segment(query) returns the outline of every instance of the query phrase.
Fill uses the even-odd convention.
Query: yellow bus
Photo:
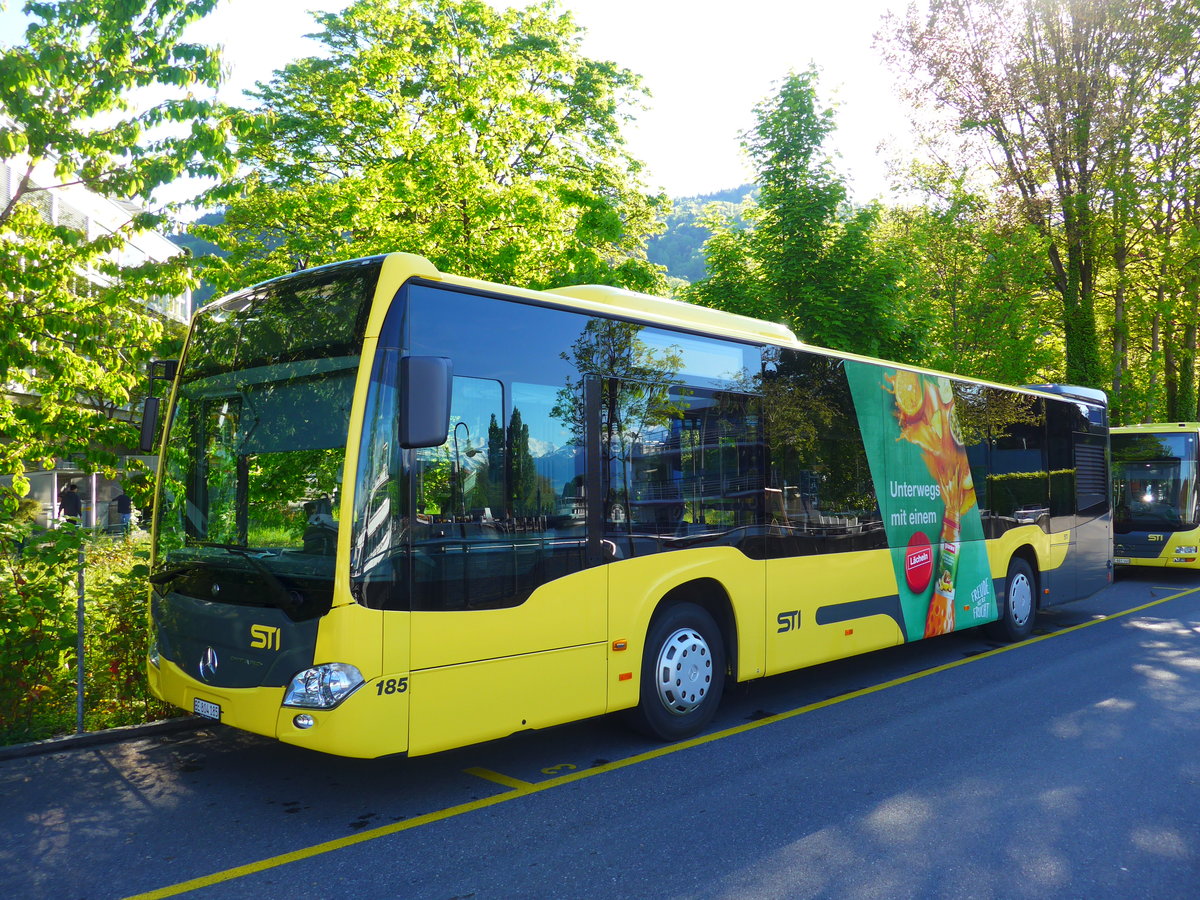
[[[983,624],[1008,641],[1028,636],[1039,608],[1090,594],[1112,577],[1105,395],[1071,388],[1016,389],[808,347],[779,325],[610,287],[584,286],[538,292],[450,276],[418,256],[393,254],[298,272],[220,299],[195,313],[167,409],[154,514],[149,681],[156,695],[185,710],[295,745],[352,757],[423,754],[617,711],[646,733],[668,741],[694,735],[708,724],[727,685]]]
[[[1197,450],[1200,445],[1200,423],[1184,422],[1115,427],[1111,431],[1114,519],[1114,564],[1121,566],[1149,566],[1187,569],[1200,567],[1200,483],[1197,476]]]

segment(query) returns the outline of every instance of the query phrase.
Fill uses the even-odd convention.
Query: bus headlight
[[[327,663],[304,670],[295,675],[287,688],[283,702],[283,706],[319,709],[327,709],[336,706],[364,683],[361,673],[352,665],[340,663]]]
[[[1197,555],[1197,546],[1181,546],[1175,548],[1174,553],[1184,555]]]

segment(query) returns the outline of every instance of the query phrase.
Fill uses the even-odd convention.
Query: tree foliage
[[[144,309],[147,299],[182,294],[191,282],[183,261],[130,265],[122,253],[138,231],[159,224],[162,216],[135,214],[125,226],[85,233],[79,224],[50,217],[51,189],[79,184],[97,195],[150,202],[158,189],[182,175],[217,175],[227,170],[229,157],[225,149],[231,124],[214,102],[198,99],[195,92],[218,84],[220,63],[215,51],[182,40],[183,28],[212,8],[217,0],[61,0],[25,4],[30,21],[22,44],[0,49],[0,156],[13,171],[12,198],[0,211],[0,372],[8,389],[0,395],[0,475],[11,476],[13,488],[0,491],[9,515],[28,487],[23,475],[27,461],[52,466],[54,457],[82,453],[101,463],[115,461],[104,449],[133,442],[134,431],[118,414],[142,382],[142,363],[162,334],[162,324]]]
[[[943,166],[914,164],[907,177],[908,189],[919,201],[887,210],[881,228],[883,249],[903,269],[902,306],[911,310],[912,329],[920,336],[911,342],[912,360],[935,369],[1012,384],[1053,381],[1059,376],[1063,348],[1057,332],[1051,325],[1055,318],[1054,290],[1045,277],[1044,246],[1035,228],[1004,214],[987,192],[969,184],[966,175]]]
[[[985,155],[1015,215],[1037,232],[1044,245],[1047,275],[1059,298],[1057,321],[1065,344],[1065,378],[1072,382],[1122,391],[1122,373],[1129,371],[1129,278],[1139,220],[1141,168],[1157,154],[1142,131],[1153,108],[1166,94],[1178,97],[1195,64],[1197,7],[1188,0],[963,0],[931,5],[924,15],[914,8],[887,27],[887,43],[893,58],[911,77],[908,96],[926,117],[932,108],[948,113],[951,126]],[[1111,324],[1112,353],[1106,352],[1105,327]],[[1183,121],[1195,122],[1193,103]],[[1195,412],[1193,387],[1188,406]]]
[[[637,177],[641,166],[626,153],[620,129],[640,91],[638,78],[615,64],[582,55],[580,28],[551,2],[501,11],[479,0],[360,0],[342,12],[317,15],[322,55],[295,61],[258,88],[259,109],[246,115],[255,128],[240,149],[246,173],[213,197],[227,201],[225,226],[199,233],[231,252],[226,262],[214,262],[214,277],[230,284],[338,259],[398,249],[423,254],[440,267],[464,274],[535,286],[577,282],[613,283],[640,289],[661,288],[661,270],[645,261],[644,243],[663,199],[645,195]]]
[[[150,638],[145,627],[148,540],[87,535],[82,530],[65,528],[45,533],[28,543],[21,558],[0,556],[0,662],[6,674],[0,682],[0,745],[46,738],[72,732],[76,726],[77,654],[77,562],[82,548],[85,575],[84,678],[84,727],[90,731],[164,718],[171,708],[151,696],[143,671]],[[0,523],[0,539],[11,536],[12,523]]]
[[[706,223],[714,235],[705,245],[709,277],[684,294],[690,301],[784,323],[808,341],[837,349],[884,355],[906,355],[903,312],[895,302],[898,271],[877,249],[876,232],[881,210],[876,206],[853,208],[848,204],[846,187],[822,146],[834,127],[833,111],[819,106],[815,71],[810,71],[786,77],[776,93],[755,108],[756,125],[743,139],[754,166],[760,193],[743,211],[749,226],[741,227],[717,212]]]
[[[1165,4],[1158,30],[1163,52],[1154,75],[1143,80],[1136,115],[1125,150],[1108,172],[1106,182],[1114,199],[1110,220],[1113,294],[1113,386],[1125,415],[1139,418],[1152,414],[1171,420],[1198,418],[1197,324],[1200,319],[1200,157],[1197,139],[1200,117],[1200,9],[1194,4]]]
[[[24,4],[30,21],[21,44],[0,48],[0,159],[10,172],[11,194],[0,207],[0,485],[0,657],[11,676],[0,698],[0,733],[19,736],[70,705],[70,693],[59,691],[75,652],[73,590],[82,530],[70,527],[32,538],[34,503],[22,499],[30,488],[25,473],[29,465],[54,466],[55,459],[71,455],[88,467],[115,465],[114,449],[137,441],[129,404],[144,385],[144,362],[164,336],[163,323],[146,309],[148,299],[181,295],[192,282],[184,261],[133,264],[129,256],[130,240],[162,221],[162,214],[134,213],[111,230],[52,213],[71,188],[85,188],[94,196],[153,203],[157,190],[183,175],[215,176],[227,171],[231,158],[225,147],[233,124],[211,100],[198,99],[197,93],[214,88],[220,76],[216,51],[183,41],[184,27],[213,8],[216,0],[62,0]]]

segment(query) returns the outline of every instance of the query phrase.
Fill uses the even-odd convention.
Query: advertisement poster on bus
[[[979,506],[955,413],[955,395],[949,378],[849,361],[845,364],[892,557],[908,641],[974,626],[996,618],[996,598],[989,569]]]

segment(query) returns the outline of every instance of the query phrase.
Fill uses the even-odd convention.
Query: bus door
[[[410,753],[424,753],[602,713],[606,707],[606,643],[607,577],[605,568],[590,565],[587,538],[584,447],[572,436],[572,416],[563,412],[575,400],[561,387],[455,376],[449,436],[443,446],[407,451],[412,521],[407,533],[411,630]]]

